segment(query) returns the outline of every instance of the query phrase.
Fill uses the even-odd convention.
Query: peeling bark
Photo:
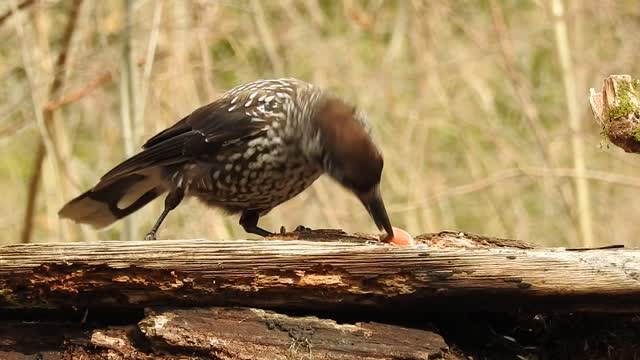
[[[111,360],[130,359],[219,359],[223,360],[240,359],[270,360],[287,359],[330,359],[334,360],[347,359],[412,359],[453,359],[444,340],[438,335],[428,331],[374,323],[338,324],[334,321],[312,317],[292,317],[264,310],[243,308],[209,308],[205,309],[162,310],[154,311],[136,325],[100,328],[83,332],[73,329],[58,329],[55,340],[50,338],[46,345],[38,337],[47,326],[35,324],[22,325],[17,333],[10,332],[0,333],[0,358],[5,359],[105,359]],[[11,347],[11,352],[1,351]]]
[[[212,310],[196,311],[182,310],[161,312],[148,317],[139,324],[140,330],[151,340],[154,347],[163,348],[167,347],[172,348],[179,347],[186,351],[206,352],[215,357],[222,359],[248,358],[253,359],[354,359],[419,359],[442,358],[447,349],[447,345],[439,335],[426,331],[374,323],[338,324],[334,321],[310,317],[296,318],[258,309],[230,309],[218,308]]]

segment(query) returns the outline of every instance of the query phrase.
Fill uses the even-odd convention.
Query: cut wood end
[[[604,80],[601,92],[597,92],[593,89],[590,89],[589,101],[596,121],[602,129],[603,134],[615,145],[623,149],[628,152],[640,153],[640,101],[639,96],[640,84],[640,80],[634,79],[629,75],[611,75]]]
[[[591,109],[597,123],[602,129],[604,122],[604,114],[603,99],[602,92],[596,92],[594,88],[591,88],[590,91],[589,102],[590,100]]]

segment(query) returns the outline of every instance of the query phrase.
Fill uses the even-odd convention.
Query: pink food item
[[[386,242],[393,245],[400,246],[414,246],[415,242],[413,238],[409,233],[402,229],[395,227],[393,227],[394,236],[391,238],[383,238],[382,241]]]

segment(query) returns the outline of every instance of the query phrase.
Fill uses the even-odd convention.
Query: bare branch
[[[57,100],[53,100],[48,102],[45,107],[45,111],[54,111],[69,104],[79,100],[88,95],[103,85],[111,81],[112,80],[112,76],[110,72],[106,72],[98,77],[94,80],[80,89]]]
[[[38,143],[31,177],[28,186],[27,204],[23,220],[23,226],[21,236],[21,242],[26,243],[30,242],[33,228],[33,222],[40,183],[42,175],[42,166],[46,153],[46,148],[44,140],[41,137]],[[55,98],[62,87],[66,70],[67,58],[68,52],[71,46],[71,42],[72,36],[75,30],[82,0],[74,0],[62,40],[62,46],[54,66],[54,78],[49,90],[49,98]],[[45,127],[49,128],[50,124],[53,120],[53,111],[46,108],[43,111],[43,118]]]
[[[17,5],[17,10],[22,10],[32,5],[37,1],[34,0],[25,0],[23,1]],[[13,13],[14,15],[14,9],[10,8],[8,11],[1,15],[0,16],[0,27]]]

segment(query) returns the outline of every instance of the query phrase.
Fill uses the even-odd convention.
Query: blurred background
[[[637,1],[527,0],[484,1],[228,0],[158,1],[146,0],[2,0],[0,8],[0,243],[142,238],[161,212],[162,199],[136,213],[130,221],[100,232],[57,219],[57,211],[67,201],[91,187],[102,174],[139,149],[144,140],[238,84],[261,78],[291,76],[315,83],[342,95],[368,114],[385,157],[383,193],[393,224],[414,234],[452,230],[525,240],[547,246],[640,245],[636,215],[640,208],[640,162],[637,158],[604,142],[586,99],[591,86],[599,91],[605,76],[616,73],[639,74],[640,12]],[[282,224],[291,230],[300,223],[312,228],[341,228],[351,232],[377,232],[358,200],[324,176],[309,189],[260,220],[263,227],[276,231]],[[158,234],[163,239],[200,238],[227,239],[248,237],[234,218],[189,199],[170,215]]]

